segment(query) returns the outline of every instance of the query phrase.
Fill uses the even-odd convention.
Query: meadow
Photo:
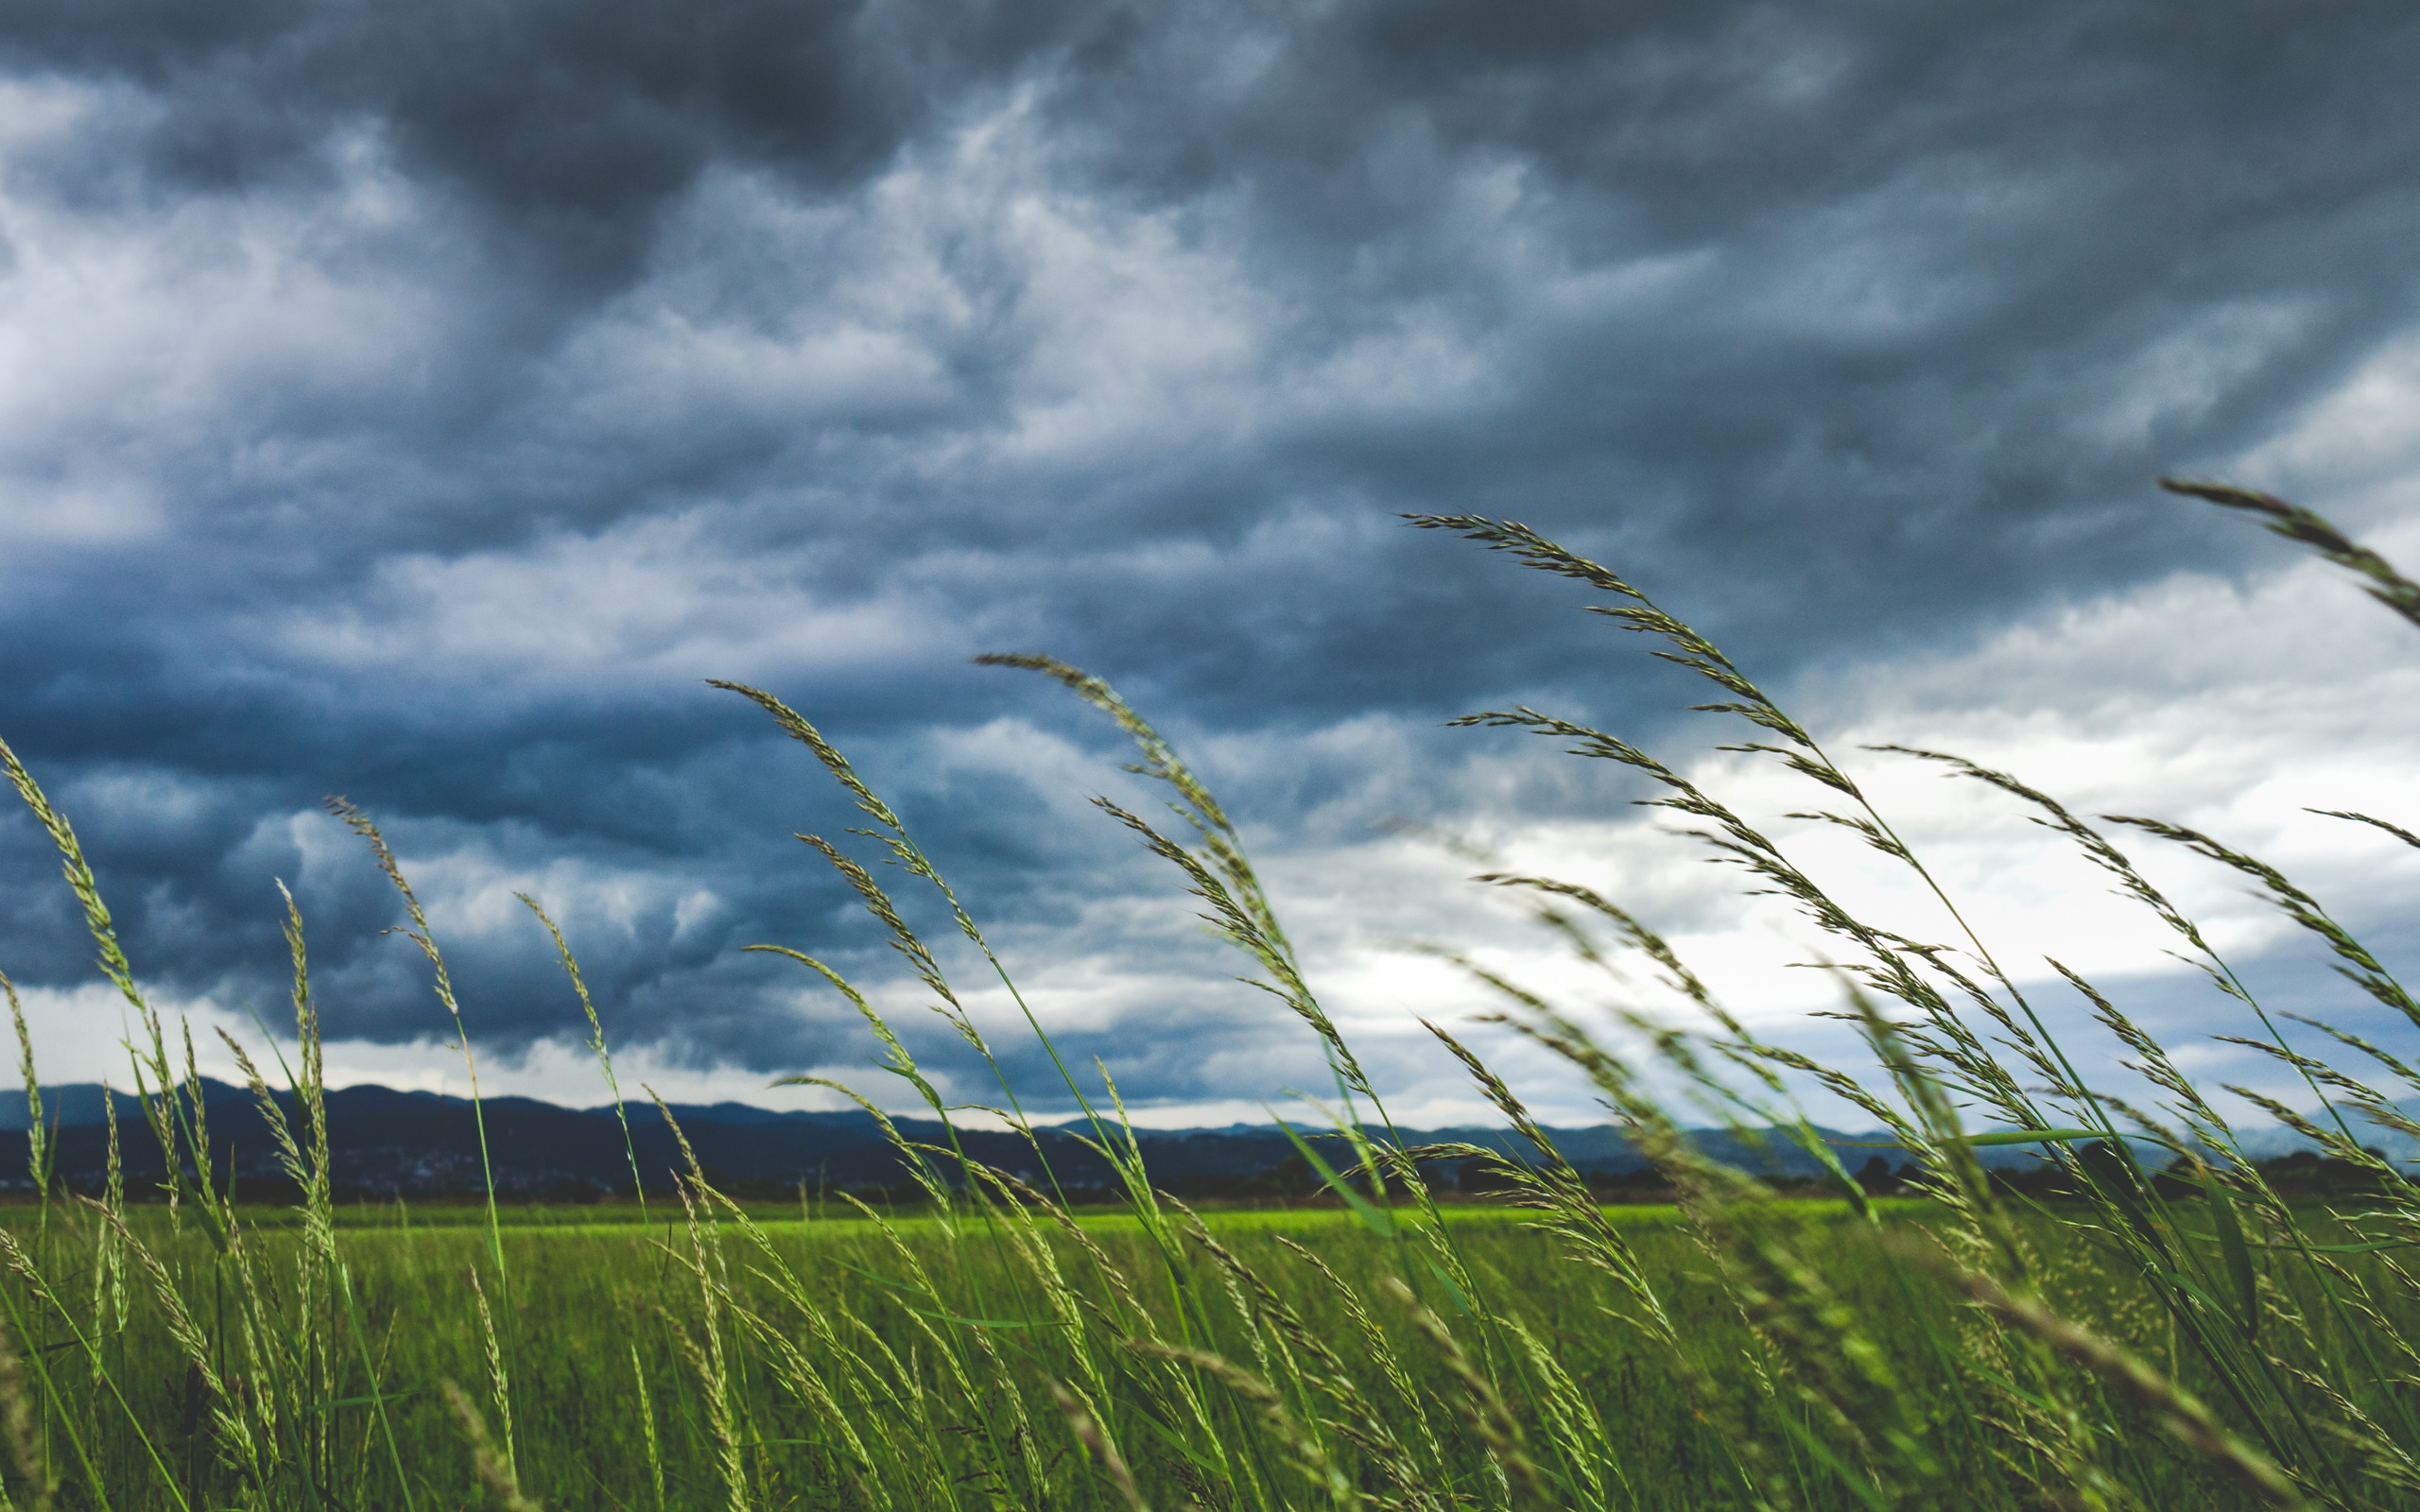
[[[0,1476],[9,1506],[146,1508],[1374,1508],[2395,1507],[2420,1497],[2419,1190],[2370,1143],[2380,1127],[2411,1136],[2416,1056],[2317,1026],[2295,1041],[2111,836],[2184,847],[2243,877],[2328,947],[2351,986],[2420,1028],[2420,1007],[2375,954],[2287,877],[2211,837],[2146,817],[2077,816],[2016,778],[1935,752],[1908,752],[2028,811],[2106,870],[2119,907],[2149,909],[2225,1002],[2228,1029],[2302,1081],[2292,1105],[2242,1095],[2360,1177],[2338,1201],[2282,1192],[2170,1053],[2080,977],[2099,1018],[2091,1051],[2063,1045],[1984,940],[1914,941],[1858,919],[1748,817],[1616,735],[1523,708],[1471,716],[1636,772],[1713,858],[1795,902],[1833,959],[1864,1060],[1830,1066],[1753,1034],[1639,914],[1564,880],[1494,875],[1634,1008],[1579,1008],[1447,955],[1499,997],[1502,1021],[1582,1074],[1674,1194],[1669,1208],[1605,1209],[1509,1086],[1445,1027],[1434,1030],[1506,1123],[1530,1137],[1526,1158],[1398,1141],[1383,1097],[1317,1000],[1226,812],[1152,727],[1098,679],[1039,657],[995,659],[1055,679],[1119,725],[1170,799],[1167,816],[1102,806],[1179,872],[1209,921],[1322,1044],[1334,1078],[1335,1128],[1300,1149],[1322,1186],[1307,1207],[1197,1213],[1157,1188],[1101,1074],[1061,1064],[1054,1088],[1000,1086],[988,1118],[1030,1129],[1027,1103],[1070,1106],[1118,1182],[1114,1209],[1071,1204],[1037,1142],[1031,1183],[938,1143],[897,1140],[922,1200],[769,1205],[727,1197],[694,1161],[677,1190],[602,1211],[425,1210],[336,1201],[304,920],[289,905],[294,1037],[238,1046],[300,1203],[262,1210],[217,1191],[194,1047],[147,999],[72,829],[10,749],[0,760],[57,847],[108,975],[139,1024],[130,1068],[146,1118],[115,1134],[168,1152],[161,1191],[64,1192],[32,1141],[35,1199],[0,1211]],[[1806,781],[1821,813],[1930,885],[1932,876],[1821,745],[1718,649],[1615,574],[1514,524],[1420,518],[1603,594],[1599,611],[1719,690],[1706,709]],[[763,691],[725,684],[762,706],[856,801],[884,873],[819,840],[979,1062],[999,1064],[935,954],[907,926],[884,878],[933,893],[1011,997],[1015,981],[900,818],[810,721]],[[2243,490],[2174,484],[2329,557],[2418,626],[2420,589],[2310,511]],[[1914,1172],[1907,1196],[1869,1195],[1798,1105],[1817,1086],[1889,1132]],[[1710,1121],[1824,1161],[1836,1190],[1815,1201],[1708,1158],[1687,1133]],[[410,883],[369,815],[334,802],[390,880],[476,1089],[475,1038]],[[856,1007],[887,1065],[948,1131],[955,1114],[855,985],[810,956],[772,946]],[[1490,1162],[1498,1203],[1459,1206],[1423,1176],[1441,1160]],[[1985,1170],[1979,1151],[2032,1148],[2056,1178],[2021,1189]],[[630,1120],[660,1115],[622,1097],[595,1009],[586,1022],[602,1078]],[[26,1091],[40,1130],[40,1078],[18,1014]],[[2125,1059],[2125,1094],[2079,1071]]]

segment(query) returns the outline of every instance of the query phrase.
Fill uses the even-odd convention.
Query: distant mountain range
[[[671,1107],[708,1179],[732,1192],[897,1189],[909,1178],[901,1158],[868,1113],[780,1111],[728,1102]],[[630,1193],[632,1153],[649,1190],[664,1188],[686,1166],[674,1135],[650,1103],[630,1105],[628,1147],[612,1108],[579,1109],[521,1096],[484,1101],[488,1145],[498,1193],[521,1198],[592,1200]],[[325,1094],[335,1181],[348,1195],[431,1197],[482,1189],[477,1125],[465,1098],[362,1084]],[[1307,1194],[1317,1180],[1285,1132],[1268,1125],[1136,1132],[1154,1182],[1183,1194]],[[218,1176],[266,1199],[286,1190],[268,1125],[250,1090],[205,1079],[203,1105]],[[1074,1126],[1042,1130],[1040,1157],[1020,1136],[994,1130],[959,1130],[969,1157],[1032,1181],[1043,1181],[1042,1159],[1063,1189],[1104,1187],[1112,1173]],[[89,1190],[104,1178],[108,1138],[103,1089],[95,1083],[43,1089],[45,1123],[56,1126],[57,1174],[69,1185]],[[1591,1180],[1616,1184],[1642,1179],[1648,1164],[1613,1125],[1551,1128],[1556,1147]],[[1758,1147],[1722,1131],[1692,1135],[1707,1153],[1772,1177],[1817,1177],[1822,1166],[1803,1151],[1781,1143]],[[121,1160],[130,1180],[158,1179],[163,1164],[137,1098],[116,1091]],[[22,1094],[0,1091],[0,1189],[26,1190],[27,1109]],[[1401,1131],[1411,1145],[1457,1143],[1529,1156],[1528,1142],[1501,1127],[1461,1126]],[[1822,1130],[1852,1171],[1878,1156],[1899,1161],[1882,1134]],[[908,1140],[942,1146],[950,1136],[937,1121],[901,1117],[895,1122]],[[1992,1149],[1994,1164],[2032,1164],[2039,1157],[2024,1146]],[[2286,1154],[2301,1143],[2282,1128],[2255,1153]],[[1322,1153],[1340,1165],[1341,1142],[1326,1136]],[[1449,1179],[1467,1174],[1449,1162],[1439,1172]]]

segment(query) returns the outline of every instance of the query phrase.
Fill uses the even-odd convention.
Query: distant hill
[[[781,1111],[727,1102],[671,1107],[709,1179],[734,1192],[897,1189],[909,1178],[899,1156],[867,1113]],[[477,1192],[482,1186],[476,1126],[467,1099],[364,1084],[327,1093],[332,1162],[337,1182],[349,1195],[429,1197]],[[483,1106],[498,1192],[516,1197],[579,1201],[629,1194],[631,1163],[612,1108],[571,1108],[527,1097],[495,1097]],[[1308,1193],[1316,1179],[1284,1133],[1269,1125],[1136,1132],[1154,1181],[1180,1194],[1250,1195]],[[270,1129],[249,1090],[205,1079],[203,1103],[218,1175],[267,1199],[285,1191]],[[58,1175],[71,1186],[89,1189],[104,1179],[108,1146],[103,1093],[97,1083],[43,1088],[45,1120],[57,1125]],[[1639,1180],[1648,1164],[1611,1125],[1549,1129],[1562,1154],[1595,1182]],[[676,1138],[651,1104],[630,1105],[631,1143],[649,1190],[666,1188],[684,1165]],[[1723,1131],[1691,1136],[1710,1154],[1773,1177],[1806,1177],[1822,1174],[1815,1160],[1789,1144],[1751,1145]],[[1092,1189],[1108,1184],[1112,1173],[1074,1126],[1042,1130],[1040,1154],[1063,1188]],[[972,1158],[1038,1183],[1044,1177],[1034,1147],[1009,1132],[960,1129],[959,1137]],[[117,1092],[121,1157],[130,1178],[157,1180],[163,1166],[137,1098]],[[0,1090],[0,1189],[26,1190],[26,1108],[21,1093]],[[1530,1156],[1528,1142],[1500,1127],[1462,1126],[1401,1131],[1412,1145],[1457,1143]],[[1826,1130],[1845,1165],[1855,1171],[1876,1156],[1900,1160],[1878,1134]],[[910,1141],[945,1145],[948,1132],[936,1121],[902,1117],[897,1125]],[[2031,1165],[2039,1156],[2020,1146],[1989,1151],[1996,1165]],[[1448,1180],[1478,1174],[1444,1161],[1437,1171]],[[1322,1153],[1341,1164],[1340,1142],[1330,1139]]]

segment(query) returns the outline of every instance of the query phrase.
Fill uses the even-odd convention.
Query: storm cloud
[[[2406,351],[2419,323],[2420,18],[2396,6],[1825,5],[869,3],[36,4],[0,16],[0,729],[78,824],[147,982],[230,1015],[281,1000],[276,878],[310,921],[331,1031],[373,1052],[442,1030],[383,882],[318,800],[340,791],[386,822],[456,962],[477,1035],[543,1058],[577,1012],[516,888],[559,911],[616,1038],[675,1065],[750,1077],[861,1058],[855,1015],[746,943],[790,943],[884,984],[899,974],[844,887],[789,835],[853,822],[807,753],[706,677],[761,683],[816,719],[896,803],[1082,1053],[1102,1052],[1136,1099],[1207,1108],[1263,1096],[1315,1061],[1189,927],[1182,890],[1082,802],[1097,788],[1135,796],[1106,733],[1041,682],[967,666],[974,652],[1045,649],[1107,676],[1202,761],[1320,939],[1455,935],[1467,900],[1390,817],[1496,835],[1634,833],[1621,783],[1441,721],[1468,708],[1530,699],[1659,736],[1692,693],[1582,612],[1577,593],[1398,520],[1429,509],[1515,516],[1613,563],[1846,730],[1906,738],[1927,721],[2015,748],[2148,709],[2308,679],[2256,654],[2180,672],[2184,625],[2204,644],[2288,571],[2261,541],[2155,493],[2154,473],[2203,471],[2285,489],[2390,536],[2411,513]],[[0,966],[77,1014],[92,954],[40,833],[20,815],[0,825]],[[2315,617],[2310,634],[2372,647],[2342,681],[2366,714],[2332,748],[2409,736],[2377,701],[2409,646]],[[1687,931],[1723,915],[1722,877],[1625,871]],[[2089,629],[2165,593],[2126,661]],[[1421,998],[1377,968],[1336,985],[1372,1006]],[[2108,770],[2173,788],[2174,754]]]

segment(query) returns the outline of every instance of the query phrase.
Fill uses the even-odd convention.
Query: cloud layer
[[[1693,939],[1760,1012],[1808,1002],[1764,915],[1640,830],[1622,784],[1512,741],[1435,729],[1467,707],[1531,699],[1687,746],[1718,735],[1669,720],[1691,693],[1581,612],[1575,593],[1395,521],[1411,509],[1512,514],[1623,567],[1841,737],[1953,741],[2078,799],[2236,825],[2385,913],[2406,885],[2401,858],[2291,816],[2299,804],[2395,806],[2410,645],[2322,576],[2151,490],[2153,472],[2195,469],[2292,490],[2392,543],[2413,516],[2419,22],[2395,6],[2214,5],[2155,17],[2090,7],[1377,6],[604,4],[162,6],[26,4],[0,20],[0,728],[80,827],[140,970],[169,999],[233,1017],[281,1001],[275,878],[304,906],[331,1021],[370,1075],[422,1076],[437,1014],[381,880],[317,801],[342,791],[385,820],[459,970],[477,1033],[563,1096],[571,1000],[515,890],[557,911],[631,1053],[700,1083],[861,1060],[854,1015],[745,943],[773,939],[825,954],[915,1016],[877,936],[789,833],[851,822],[806,754],[704,677],[761,682],[821,722],[906,814],[1016,961],[1039,1010],[1145,1104],[1244,1111],[1317,1063],[1188,926],[1183,896],[1080,800],[1123,782],[1105,735],[1038,683],[966,667],[977,650],[1046,649],[1107,674],[1198,756],[1254,836],[1322,971],[1408,1096],[1458,1097],[1406,1011],[1467,1007],[1465,989],[1384,942],[1420,936],[1541,966],[1543,947],[1460,887],[1460,862],[1377,822],[1404,817],[1584,871]],[[1917,786],[1905,799],[2014,930],[2082,930],[2100,968],[2159,983],[2157,952],[2073,915],[2090,883]],[[90,954],[36,830],[0,823],[0,965],[81,1024]],[[2246,913],[2241,948],[2283,960],[2284,939]]]

